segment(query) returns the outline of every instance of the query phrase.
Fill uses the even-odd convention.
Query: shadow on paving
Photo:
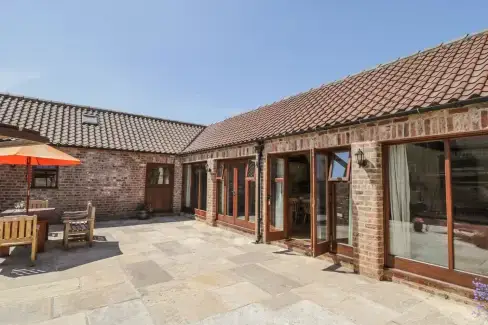
[[[61,271],[109,258],[123,254],[119,247],[119,243],[114,241],[108,243],[105,238],[101,236],[97,236],[100,241],[95,241],[91,249],[86,243],[73,243],[73,245],[79,245],[79,247],[75,247],[65,250],[62,245],[62,240],[49,240],[46,244],[45,252],[37,254],[36,262],[34,266],[30,266],[30,246],[19,246],[14,248],[8,257],[0,259],[0,276],[15,278],[38,274],[42,274]]]
[[[300,254],[298,254],[292,250],[290,249],[284,249],[280,251],[276,251],[272,253],[274,254],[283,255],[289,255],[296,256]]]
[[[342,266],[343,267],[340,263],[338,264],[334,264],[329,266],[329,267],[322,269],[322,271],[338,273],[347,274],[356,274],[351,271],[348,272],[348,271],[341,270]]]

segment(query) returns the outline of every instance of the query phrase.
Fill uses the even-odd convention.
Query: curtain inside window
[[[410,190],[409,171],[407,157],[406,145],[402,144],[389,147],[389,170],[390,218],[390,253],[394,255],[402,256],[407,258],[411,257],[410,219]]]

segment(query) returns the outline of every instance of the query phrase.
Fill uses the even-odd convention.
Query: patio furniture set
[[[48,201],[34,200],[29,202],[29,209],[10,209],[0,213],[0,256],[4,257],[9,255],[10,247],[22,245],[31,245],[31,262],[34,263],[36,258],[36,254],[45,251],[45,243],[48,239],[48,230],[49,222],[56,220],[58,216],[55,208],[48,208]],[[63,213],[61,220],[64,225],[63,246],[68,250],[70,241],[74,241],[85,240],[91,248],[93,241],[93,235],[95,220],[95,213],[96,209],[89,201],[86,210]]]
[[[57,219],[56,209],[48,207],[48,201],[38,200],[30,200],[30,193],[32,178],[32,166],[74,166],[80,164],[80,160],[46,144],[29,140],[8,139],[0,141],[0,164],[17,165],[25,165],[27,182],[25,208],[7,210],[0,213],[0,256],[8,256],[12,246],[31,245],[31,263],[35,261],[37,252],[43,252],[48,238],[48,222]],[[95,209],[89,201],[86,211],[64,212],[61,220],[64,224],[64,231],[63,246],[68,249],[70,239],[85,239],[92,246],[95,215]]]

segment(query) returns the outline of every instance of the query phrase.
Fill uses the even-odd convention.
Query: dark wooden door
[[[154,211],[167,212],[172,211],[174,175],[174,166],[169,164],[162,164],[148,163],[146,169],[146,182],[145,201],[146,205],[151,207]]]

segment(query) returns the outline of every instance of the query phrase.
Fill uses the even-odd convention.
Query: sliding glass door
[[[387,265],[464,286],[471,287],[473,277],[488,277],[488,136],[477,136],[425,142],[391,145],[387,148],[388,162],[386,167],[388,186],[385,192],[387,209],[388,225],[387,247],[389,254]]]

